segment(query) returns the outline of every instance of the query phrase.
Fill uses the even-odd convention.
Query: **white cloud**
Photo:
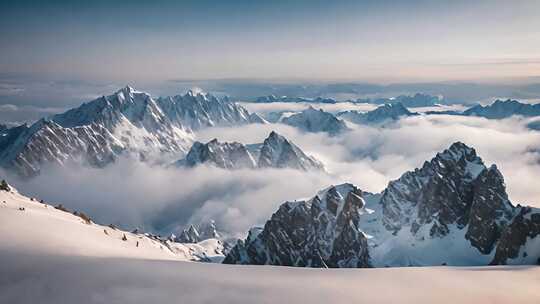
[[[397,178],[406,171],[420,166],[427,160],[456,141],[461,141],[475,148],[487,165],[495,163],[504,175],[511,200],[515,203],[526,203],[540,207],[540,190],[536,185],[540,177],[539,154],[533,151],[540,148],[540,132],[526,130],[523,121],[512,119],[497,121],[478,118],[438,115],[409,117],[393,127],[379,129],[359,126],[342,136],[330,137],[323,134],[303,133],[291,127],[277,124],[205,129],[196,135],[198,140],[207,141],[215,137],[222,141],[238,141],[244,143],[261,142],[271,130],[275,130],[290,139],[308,153],[322,160],[330,174],[300,172],[292,170],[248,170],[228,171],[204,166],[189,170],[185,169],[155,167],[123,159],[103,169],[94,169],[69,166],[63,169],[51,168],[40,176],[29,181],[17,181],[16,185],[23,191],[50,201],[60,202],[73,209],[84,210],[105,224],[111,222],[131,228],[136,226],[155,231],[168,232],[188,222],[212,218],[225,229],[237,235],[245,233],[250,226],[263,224],[282,202],[303,197],[310,197],[318,190],[331,184],[353,182],[365,191],[378,192],[385,188],[389,180]]]

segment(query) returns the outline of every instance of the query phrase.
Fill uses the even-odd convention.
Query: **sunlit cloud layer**
[[[41,176],[29,181],[14,181],[21,191],[89,213],[101,222],[120,224],[128,228],[138,227],[163,233],[176,231],[187,223],[214,219],[222,229],[237,236],[245,234],[250,227],[263,224],[283,201],[311,196],[323,187],[344,182],[352,182],[365,191],[376,192],[382,191],[390,180],[397,178],[406,171],[418,167],[455,141],[461,141],[475,148],[487,165],[495,163],[504,175],[510,199],[514,202],[540,206],[540,191],[534,182],[540,180],[540,153],[540,133],[524,128],[525,121],[510,119],[498,121],[479,118],[438,115],[410,117],[389,128],[357,127],[339,137],[329,137],[323,134],[303,133],[291,127],[279,124],[255,125],[227,128],[210,128],[197,133],[197,140],[206,141],[217,138],[221,141],[236,141],[244,143],[256,143],[264,139],[273,129],[290,139],[308,153],[324,162],[329,173],[309,173],[290,170],[245,170],[229,171],[205,166],[189,169],[155,167],[125,159],[103,169],[82,168],[75,164],[62,168],[49,168]]]

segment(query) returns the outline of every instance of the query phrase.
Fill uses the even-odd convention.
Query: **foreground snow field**
[[[15,192],[0,191],[0,303],[247,303],[292,303],[296,302],[319,303],[540,303],[540,266],[461,267],[423,267],[364,269],[315,269],[261,266],[245,266],[187,262],[202,244],[189,245],[176,252],[160,247],[161,243],[142,236],[111,229],[95,224],[89,225],[80,218],[29,199]],[[121,240],[125,233],[127,240]]]
[[[357,269],[317,269],[262,266],[246,266],[155,260],[147,260],[124,258],[104,258],[73,256],[66,257],[2,251],[0,267],[0,303],[209,303],[414,303],[540,303],[540,266],[455,268],[445,267]]]

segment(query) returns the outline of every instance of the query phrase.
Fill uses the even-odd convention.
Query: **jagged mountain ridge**
[[[196,226],[192,224],[187,227],[188,228],[183,229],[178,237],[172,235],[171,238],[175,241],[181,243],[197,243],[209,239],[221,239],[222,235],[219,233],[214,220],[211,220],[207,223],[203,223]]]
[[[455,143],[418,169],[405,173],[398,179],[389,183],[388,187],[380,194],[364,193],[354,185],[344,184],[325,189],[311,199],[284,203],[262,229],[252,229],[246,239],[238,242],[225,258],[224,263],[239,264],[263,264],[311,267],[361,267],[451,265],[522,264],[536,264],[540,258],[540,209],[512,205],[507,196],[503,178],[496,166],[486,167],[473,149],[461,143]]]
[[[382,124],[396,121],[403,117],[406,117],[418,115],[419,114],[411,112],[401,103],[397,102],[382,105],[371,111],[365,112],[365,113],[354,110],[339,112],[336,116],[340,118],[344,119],[357,124],[364,124],[373,125]]]
[[[202,164],[208,164],[222,168],[228,169],[257,168],[291,168],[305,171],[314,170],[324,170],[323,164],[319,161],[303,152],[300,148],[290,141],[273,130],[263,143],[246,145],[237,142],[227,143],[222,143],[214,139],[205,144],[199,142],[195,142],[185,158],[177,162],[176,165],[181,166],[193,167]]]
[[[310,107],[300,112],[281,119],[281,123],[283,123],[297,128],[306,132],[323,132],[332,136],[337,135],[349,129],[343,121],[332,114],[321,109],[317,110],[310,106]]]
[[[489,105],[484,106],[478,105],[472,107],[464,111],[462,115],[471,116],[477,116],[486,118],[491,119],[501,119],[510,117],[516,115],[527,117],[540,116],[540,103],[536,104],[529,104],[521,103],[518,101],[509,99],[504,101],[497,99],[496,101]]]
[[[225,99],[221,100],[209,94],[196,94],[191,91],[184,95],[160,98],[156,102],[150,95],[127,86],[111,95],[104,96],[67,111],[39,121],[30,126],[25,125],[7,130],[0,140],[0,165],[15,170],[24,176],[31,176],[38,174],[43,164],[50,162],[60,164],[74,160],[83,161],[93,166],[103,166],[113,161],[121,154],[131,154],[143,160],[156,159],[167,159],[186,153],[193,140],[193,131],[201,128],[222,125],[233,125],[265,122],[257,115],[251,114],[242,107]]]
[[[425,114],[438,115],[457,115],[477,117],[482,117],[488,119],[505,119],[513,116],[530,117],[535,117],[540,116],[540,103],[532,104],[522,103],[518,101],[509,99],[505,100],[496,99],[493,103],[484,106],[478,105],[473,106],[463,111],[447,110],[449,111],[429,111]],[[535,130],[535,122],[531,122],[528,127]]]

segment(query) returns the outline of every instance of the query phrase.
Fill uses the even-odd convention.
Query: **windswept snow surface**
[[[223,246],[221,242],[215,239],[209,240],[194,244],[184,244],[160,240],[150,235],[123,231],[119,229],[92,223],[88,224],[82,218],[71,213],[56,209],[51,205],[40,203],[38,199],[32,200],[13,190],[12,192],[0,191],[0,251],[30,252],[41,255],[86,256],[96,257],[150,259],[192,261],[220,261],[223,257]]]
[[[64,257],[26,253],[8,252],[1,250],[0,255],[0,303],[39,303],[43,304],[72,303],[234,303],[382,303],[478,303],[540,303],[539,281],[540,267],[518,267],[506,266],[459,268],[445,267],[358,269],[318,269],[258,266],[247,266],[119,258],[104,258],[73,256]]]
[[[216,246],[213,239],[196,244],[177,244],[168,250],[162,243],[139,234],[134,234],[95,224],[88,224],[81,218],[13,192],[0,191],[0,303],[52,303],[250,303],[429,303],[540,303],[539,277],[540,267],[507,266],[454,268],[444,267],[357,269],[315,269],[261,266],[245,266],[187,262],[199,250],[204,250],[209,256]],[[127,241],[121,240],[125,233]]]

